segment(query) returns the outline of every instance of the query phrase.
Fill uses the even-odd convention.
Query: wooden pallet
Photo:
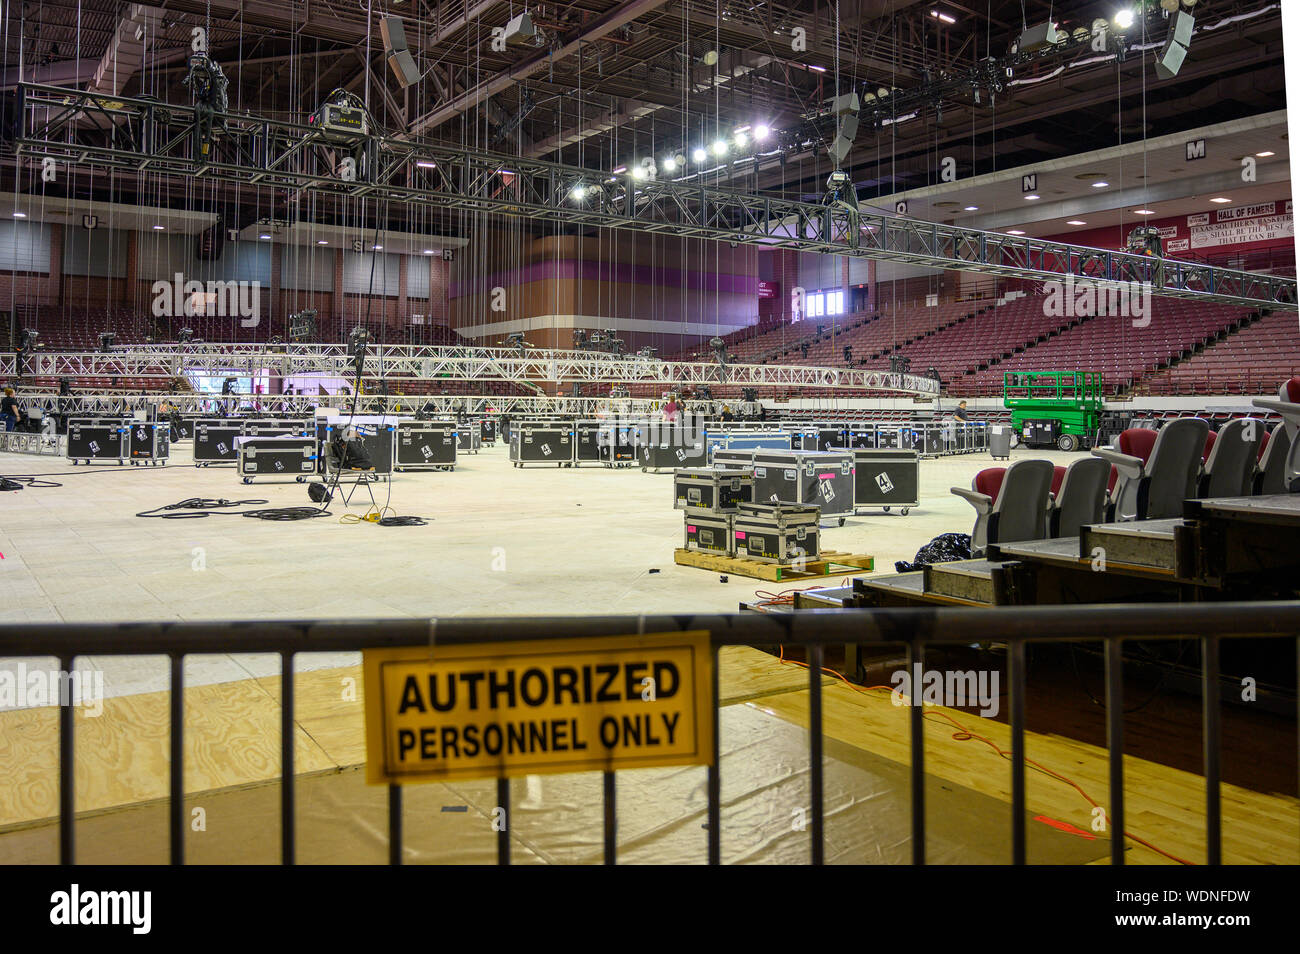
[[[774,564],[741,557],[730,557],[679,548],[674,551],[675,564],[774,582],[802,580],[821,577],[846,575],[874,569],[874,557],[869,555],[857,555],[833,551],[823,551],[816,560],[807,560],[799,571],[793,564]]]

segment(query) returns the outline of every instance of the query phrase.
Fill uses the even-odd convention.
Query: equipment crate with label
[[[734,555],[734,548],[732,530],[733,514],[727,513],[721,514],[693,513],[689,512],[684,515],[685,536],[684,548],[689,550],[728,556]]]
[[[712,462],[712,467],[733,470],[737,469],[752,470],[755,452],[751,450],[734,450],[720,449],[714,452]]]
[[[237,439],[237,471],[244,483],[248,484],[260,477],[287,479],[292,478],[298,482],[303,482],[317,470],[317,445],[314,436],[282,436],[245,436]]]
[[[481,421],[467,421],[457,424],[457,439],[458,451],[477,454],[482,444],[482,432]]]
[[[574,425],[567,423],[521,423],[513,425],[510,446],[510,458],[514,467],[522,467],[528,464],[549,464],[570,467],[575,463],[575,450]]]
[[[98,419],[71,419],[68,426],[67,457],[74,466],[79,461],[89,464],[93,461],[116,461],[121,464],[130,457],[130,428],[133,421],[121,418],[102,418]]]
[[[637,428],[631,425],[603,423],[597,434],[597,442],[601,461],[608,467],[618,467],[629,466],[636,460],[637,438]]]
[[[859,508],[880,508],[887,512],[893,507],[900,507],[902,515],[908,515],[910,508],[919,505],[919,457],[915,451],[899,449],[857,449],[853,452],[855,471],[853,497],[855,512]]]
[[[819,553],[819,529],[820,513],[818,508],[781,505],[741,504],[732,521],[732,536],[735,555],[762,562],[788,564],[800,559],[816,560]]]
[[[497,421],[491,418],[486,418],[480,421],[481,443],[484,445],[492,445],[496,443],[497,439],[498,428]]]
[[[753,455],[754,483],[754,502],[779,503],[819,508],[824,517],[838,517],[841,524],[853,511],[854,476],[853,455],[848,451],[813,452],[809,451],[755,451]]]
[[[674,474],[674,509],[681,509],[693,513],[710,513],[717,514],[735,512],[739,504],[753,501],[753,477],[751,472],[697,468],[676,470]]]
[[[193,460],[195,467],[204,467],[216,463],[234,463],[237,455],[235,440],[242,435],[242,422],[236,419],[198,419],[193,424]]]
[[[698,433],[666,428],[641,435],[637,450],[642,469],[657,472],[664,469],[698,468],[706,466],[706,448],[702,436],[696,436],[694,443],[687,443],[687,434]]]
[[[164,465],[169,457],[171,426],[169,422],[136,422],[129,424],[129,453],[132,464],[143,463],[151,466],[155,464]]]
[[[394,470],[401,471],[420,469],[435,469],[454,470],[458,450],[457,425],[453,422],[417,421],[403,420],[396,424]]]

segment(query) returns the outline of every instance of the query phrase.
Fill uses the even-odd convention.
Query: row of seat
[[[1042,460],[1020,460],[1005,468],[988,468],[977,473],[970,489],[951,487],[951,492],[972,504],[977,514],[972,536],[972,555],[982,555],[989,544],[1076,536],[1088,524],[1181,517],[1186,499],[1300,492],[1300,379],[1299,375],[1282,384],[1278,400],[1257,399],[1255,405],[1278,413],[1284,420],[1268,433],[1262,421],[1252,418],[1232,419],[1215,434],[1203,418],[1179,418],[1159,429],[1133,428],[1121,432],[1114,447],[1093,448],[1092,456],[1075,461],[1067,468]]]

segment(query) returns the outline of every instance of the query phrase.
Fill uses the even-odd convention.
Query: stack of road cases
[[[753,472],[704,468],[687,468],[674,471],[674,508],[687,511],[687,520],[696,514],[715,514],[734,513],[740,503],[753,502]]]
[[[732,520],[732,545],[736,556],[766,563],[790,564],[817,559],[819,554],[819,526],[821,515],[817,507],[749,503],[740,505]]]
[[[840,524],[854,511],[854,474],[853,451],[842,450],[822,452],[798,451],[755,450],[746,452],[718,451],[715,455],[715,466],[752,469],[754,477],[754,502],[775,503],[814,507],[819,509],[823,517],[838,518]]]

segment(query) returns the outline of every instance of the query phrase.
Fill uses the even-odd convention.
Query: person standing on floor
[[[3,391],[4,396],[0,404],[0,420],[3,420],[5,432],[14,432],[19,416],[19,408],[13,387],[5,387]]]

